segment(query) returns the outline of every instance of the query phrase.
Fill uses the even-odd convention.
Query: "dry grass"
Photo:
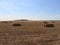
[[[15,22],[1,23],[0,21],[0,45],[60,45],[60,21],[56,21],[52,24],[54,24],[54,27],[50,28],[48,28],[44,27],[44,22],[42,21],[25,21],[27,22],[21,21],[22,22],[18,21],[20,22],[17,21],[13,21]],[[17,23],[21,24],[21,26],[17,27],[12,26],[14,25],[12,24]],[[47,22],[51,23],[53,22],[49,21]]]

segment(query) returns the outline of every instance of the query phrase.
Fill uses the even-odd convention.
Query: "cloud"
[[[9,20],[15,20],[20,18],[20,17],[14,14],[8,15],[1,15],[0,13],[0,21]]]

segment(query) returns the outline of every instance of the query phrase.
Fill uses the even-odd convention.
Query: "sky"
[[[12,20],[23,19],[36,20],[60,20],[60,0],[0,0],[0,21],[5,20]]]

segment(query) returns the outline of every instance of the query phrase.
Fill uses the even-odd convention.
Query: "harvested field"
[[[24,22],[18,21],[12,21],[14,22],[10,22],[6,23],[7,22],[1,23],[0,21],[0,45],[60,45],[60,21],[56,21],[52,22],[53,21],[46,21],[48,22],[48,26],[45,21],[25,21],[27,22],[23,21]],[[55,25],[53,26],[49,24],[51,24]],[[14,24],[14,25],[13,26],[13,24]],[[17,26],[17,24],[18,24],[18,25]]]

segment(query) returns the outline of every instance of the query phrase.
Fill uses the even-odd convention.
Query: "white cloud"
[[[14,14],[10,14],[12,15],[0,15],[0,21],[9,20],[15,20],[20,18],[20,17]]]

